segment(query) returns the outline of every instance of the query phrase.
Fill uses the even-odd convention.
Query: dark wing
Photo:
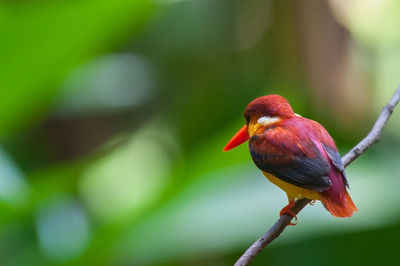
[[[272,174],[281,180],[300,187],[309,189],[320,192],[331,187],[331,182],[328,176],[330,171],[330,167],[329,163],[321,154],[311,138],[307,138],[307,134],[302,134],[305,136],[299,136],[295,130],[290,130],[281,126],[277,126],[266,130],[263,134],[252,136],[249,142],[250,153],[257,167],[264,171]]]
[[[323,147],[332,163],[336,169],[342,173],[343,177],[343,181],[345,185],[349,188],[349,184],[348,183],[347,178],[344,171],[344,167],[341,156],[340,155],[337,151],[323,144]]]

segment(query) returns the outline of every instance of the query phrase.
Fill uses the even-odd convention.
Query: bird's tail
[[[339,204],[336,202],[332,201],[329,197],[325,197],[323,196],[321,200],[324,206],[333,216],[338,217],[350,217],[354,214],[352,213],[357,211],[357,208],[353,202],[348,192],[346,190],[344,199],[341,203],[343,204]]]

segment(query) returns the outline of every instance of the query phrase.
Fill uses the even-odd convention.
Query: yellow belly
[[[263,173],[269,181],[276,185],[286,192],[289,198],[294,198],[298,199],[305,198],[313,200],[319,200],[321,197],[320,193],[312,190],[299,187],[295,185],[293,185],[282,180],[269,173],[263,171]]]

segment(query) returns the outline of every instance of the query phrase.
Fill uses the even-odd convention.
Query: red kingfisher
[[[248,104],[244,111],[244,116],[246,123],[226,145],[223,151],[227,151],[249,140],[249,148],[251,156],[256,166],[260,169],[267,179],[287,193],[289,204],[281,210],[280,215],[287,214],[296,217],[291,208],[295,205],[295,200],[304,198],[312,200],[320,200],[325,208],[335,217],[350,217],[357,209],[346,189],[349,185],[344,170],[344,166],[340,155],[333,139],[323,126],[317,122],[295,114],[287,100],[280,95],[267,95],[255,99]]]

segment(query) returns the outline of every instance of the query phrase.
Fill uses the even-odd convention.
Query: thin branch
[[[365,138],[361,141],[344,156],[343,156],[342,160],[345,167],[356,159],[363,153],[373,144],[379,141],[381,133],[388,120],[393,112],[394,109],[398,103],[400,99],[400,85],[396,91],[389,103],[384,107],[374,125],[372,129]]]
[[[378,142],[383,129],[400,99],[400,86],[399,86],[389,103],[383,108],[372,129],[365,138],[361,141],[345,155],[342,159],[344,166],[346,167],[368,149],[373,144]],[[288,215],[282,215],[276,223],[260,238],[249,247],[243,255],[239,258],[235,264],[235,266],[244,266],[249,265],[260,252],[275,239],[279,236],[291,221],[292,217]],[[296,203],[292,210],[296,215],[312,200],[306,199],[296,200]]]

